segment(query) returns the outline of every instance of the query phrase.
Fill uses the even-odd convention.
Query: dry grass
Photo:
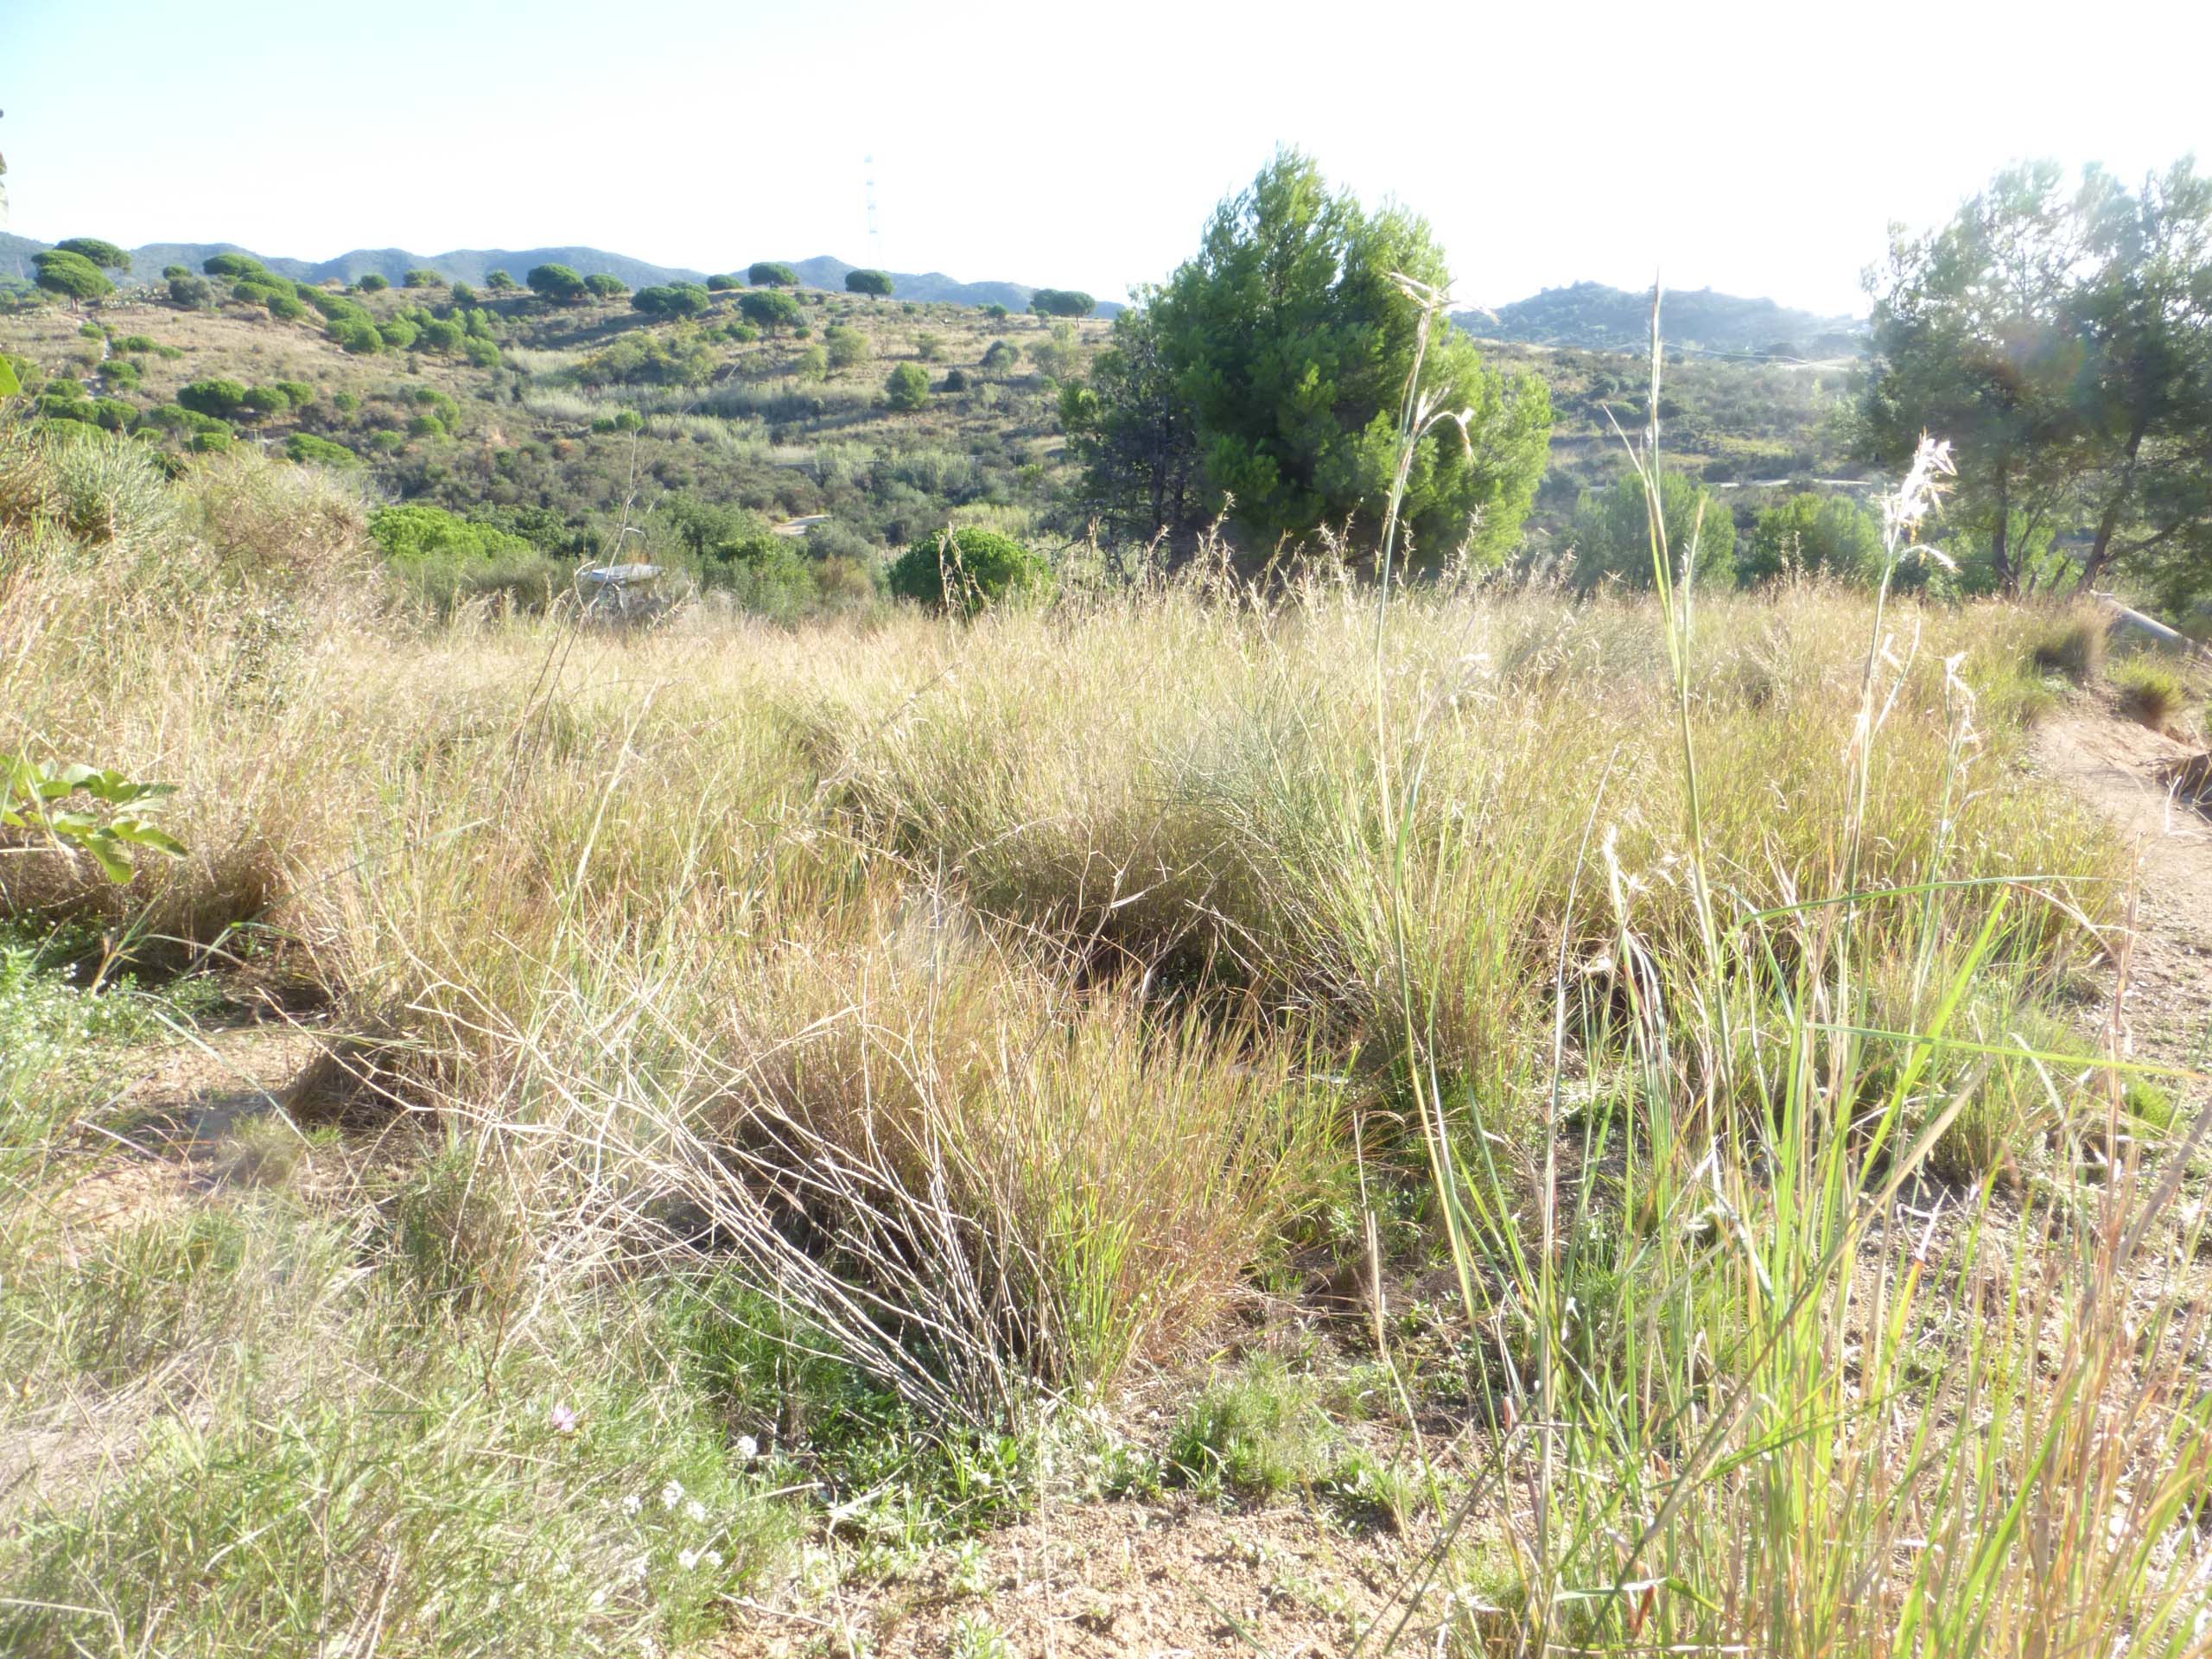
[[[1385,1185],[1413,1211],[1408,1270],[1464,1269],[1446,1399],[1496,1462],[1458,1488],[1503,1580],[1461,1580],[1470,1650],[1565,1641],[1837,1651],[1918,1624],[1933,1650],[2034,1651],[2026,1633],[2127,1620],[2139,1652],[2200,1651],[2177,1600],[2202,1553],[2183,1534],[2206,1478],[2194,1317],[2174,1288],[2131,1326],[2095,1293],[2125,1280],[2158,1208],[2133,1175],[2080,1197],[2072,1165],[2109,1105],[2088,1050],[2050,1010],[2116,902],[2109,836],[2017,766],[2044,644],[2094,621],[1992,605],[1918,608],[1812,584],[1700,601],[1679,669],[1654,608],[1520,591],[1431,591],[1390,605],[1323,575],[1269,601],[1200,576],[952,624],[912,613],[789,632],[699,612],[628,635],[464,613],[435,625],[387,610],[357,581],[350,498],[245,459],[131,499],[120,474],[99,541],[61,509],[52,457],[13,457],[5,527],[16,574],[0,595],[0,742],[179,784],[168,820],[191,853],[115,891],[48,853],[10,859],[0,907],[202,940],[244,925],[334,999],[372,1110],[449,1134],[378,1258],[451,1322],[461,1363],[570,1365],[609,1288],[679,1283],[712,1264],[764,1302],[785,1368],[827,1352],[953,1445],[985,1447],[1041,1395],[1087,1393],[1204,1348],[1265,1272],[1317,1242],[1357,1266],[1374,1236],[1328,1220]],[[1925,1166],[2040,1195],[2025,1217],[1962,1185],[1936,1262],[1901,1247],[1909,1173]],[[175,1540],[140,1540],[130,1632],[195,1556]],[[118,1537],[113,1516],[53,1537],[42,1584]],[[206,1535],[243,1535],[291,1476]],[[396,1514],[441,1489],[410,1465]],[[569,1597],[560,1630],[612,1629]]]

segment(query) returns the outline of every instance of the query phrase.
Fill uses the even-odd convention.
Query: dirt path
[[[2127,1046],[2140,1058],[2202,1068],[2212,1063],[2212,817],[2171,797],[2159,776],[2161,766],[2192,753],[2190,747],[2121,717],[2085,710],[2046,722],[2037,729],[2032,753],[2040,771],[2072,789],[2109,819],[2137,858],[2139,896],[2122,1015]]]
[[[58,1249],[66,1258],[76,1259],[109,1230],[180,1210],[225,1182],[225,1143],[237,1125],[269,1109],[317,1052],[315,1034],[302,1027],[274,1020],[212,1031],[155,1052],[105,1113],[88,1122],[84,1173],[50,1200]]]

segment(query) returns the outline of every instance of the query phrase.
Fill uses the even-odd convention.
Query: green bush
[[[429,268],[416,268],[406,270],[403,278],[404,285],[410,289],[421,289],[444,285],[445,280],[442,273]]]
[[[765,331],[772,332],[778,328],[795,326],[801,321],[802,311],[798,302],[790,295],[776,288],[758,286],[741,296],[740,309],[744,318]]]
[[[782,288],[797,286],[799,280],[795,269],[788,264],[780,262],[756,262],[748,268],[747,281],[755,288],[766,287]]]
[[[423,503],[379,508],[369,516],[370,537],[393,563],[405,569],[420,569],[436,564],[457,564],[508,556],[536,555],[538,550],[525,539],[486,524],[462,518],[443,509]]]
[[[899,364],[891,372],[885,386],[887,402],[893,410],[909,411],[920,409],[926,404],[930,390],[928,376],[917,364]]]
[[[140,334],[132,334],[124,337],[115,343],[114,350],[123,353],[149,353],[158,351],[157,343],[149,337]]]
[[[1640,479],[1629,474],[1603,492],[1584,491],[1575,508],[1572,527],[1574,586],[1585,592],[1609,581],[1632,590],[1649,590],[1654,583],[1654,557],[1645,493]],[[1732,512],[1717,496],[1679,474],[1666,471],[1659,476],[1662,515],[1671,575],[1677,578],[1697,527],[1697,581],[1719,584],[1734,580],[1734,529]]]
[[[285,439],[284,453],[290,461],[301,463],[313,463],[340,467],[353,467],[361,465],[360,456],[342,444],[309,434],[296,433]]]
[[[514,291],[518,285],[512,275],[503,269],[495,269],[486,273],[485,280],[486,288],[493,293],[505,293]]]
[[[887,272],[873,269],[850,270],[845,277],[845,286],[849,292],[874,298],[888,297],[893,293],[894,281]]]
[[[178,391],[175,402],[186,410],[213,417],[227,419],[245,407],[248,389],[238,381],[223,378],[209,378],[191,382]]]
[[[283,391],[275,386],[256,386],[246,390],[240,402],[243,410],[263,416],[287,412],[290,407],[290,400]]]
[[[184,271],[168,278],[168,295],[171,302],[183,308],[203,309],[213,303],[214,293],[213,286],[205,277]]]
[[[573,269],[564,264],[549,263],[533,268],[526,274],[525,282],[531,292],[542,299],[558,304],[573,304],[588,296],[590,291],[583,278]]]
[[[1876,515],[1847,497],[1807,492],[1760,512],[1753,528],[1748,552],[1738,570],[1738,578],[1747,585],[1773,577],[1787,569],[1848,578],[1878,577],[1884,556],[1881,527]]]
[[[385,341],[377,326],[365,318],[345,318],[333,322],[329,331],[332,338],[346,353],[358,355],[373,354],[383,348]]]
[[[806,347],[794,362],[794,372],[802,379],[818,382],[827,378],[830,365],[830,355],[821,344],[813,344]]]
[[[202,264],[202,272],[210,276],[236,279],[267,274],[260,262],[248,255],[236,252],[219,252],[207,258]]]
[[[709,308],[712,301],[708,289],[697,284],[683,283],[648,287],[639,290],[631,297],[633,309],[650,316],[679,318],[697,315]]]
[[[950,608],[971,614],[989,605],[1010,600],[1048,597],[1055,584],[1051,566],[1043,556],[1005,534],[969,525],[917,540],[892,566],[888,580],[892,594],[935,607]]]
[[[403,318],[395,317],[377,327],[377,332],[383,344],[391,349],[404,350],[413,345],[419,334],[415,325]]]
[[[455,282],[450,285],[450,296],[455,305],[464,307],[474,305],[478,296],[474,288],[466,283]]]
[[[712,292],[723,292],[739,289],[743,285],[736,276],[727,274],[716,274],[708,277],[705,285]]]
[[[867,337],[859,331],[842,324],[833,324],[824,333],[823,340],[826,349],[828,365],[834,370],[841,370],[856,365],[872,355],[872,347]]]
[[[419,326],[416,344],[422,349],[448,354],[459,348],[466,336],[462,324],[449,319],[433,319]]]
[[[988,319],[995,321],[1004,320],[1011,315],[1009,308],[1002,303],[994,302],[982,308],[984,316]]]
[[[594,273],[584,278],[586,288],[594,297],[609,301],[619,298],[628,292],[626,284],[620,278],[609,273]]]
[[[384,291],[391,286],[389,280],[379,273],[371,272],[362,276],[357,285],[361,292],[369,293]]]
[[[1020,352],[1011,342],[1001,338],[995,340],[982,356],[982,367],[995,372],[1006,372],[1017,367],[1020,361]]]

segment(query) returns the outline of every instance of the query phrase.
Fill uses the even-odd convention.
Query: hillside
[[[1666,336],[1669,345],[1712,351],[1791,357],[1828,358],[1856,353],[1866,328],[1863,320],[1847,316],[1824,316],[1782,306],[1771,299],[1740,297],[1705,289],[1666,293],[1664,303]],[[1475,337],[1510,342],[1640,353],[1649,343],[1650,302],[1649,290],[1630,291],[1584,281],[1488,310],[1455,312],[1453,321]]]
[[[666,265],[583,245],[545,246],[526,249],[457,249],[428,256],[401,249],[357,249],[321,262],[260,254],[237,244],[219,242],[205,244],[156,243],[134,249],[129,280],[155,283],[168,265],[182,264],[197,270],[207,257],[222,252],[246,253],[272,270],[297,282],[354,283],[371,273],[397,284],[410,269],[431,268],[449,280],[480,285],[493,270],[505,270],[519,279],[535,264],[566,264],[584,274],[607,273],[632,288],[681,281],[699,282],[710,273]],[[1025,310],[1037,286],[1008,281],[963,282],[941,272],[893,272],[898,298],[982,307],[995,303]],[[830,255],[791,262],[805,285],[842,292],[846,273],[858,267]],[[0,232],[0,277],[30,278],[32,257],[52,244]],[[1122,308],[1116,302],[1101,302],[1098,314],[1109,316]],[[753,255],[724,268],[741,274],[753,261]]]

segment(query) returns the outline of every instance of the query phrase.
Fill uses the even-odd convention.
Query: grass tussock
[[[2123,715],[2156,731],[2165,731],[2176,726],[2191,702],[2186,677],[2173,664],[2139,652],[2113,666],[2109,677],[2117,691],[2118,707]]]

